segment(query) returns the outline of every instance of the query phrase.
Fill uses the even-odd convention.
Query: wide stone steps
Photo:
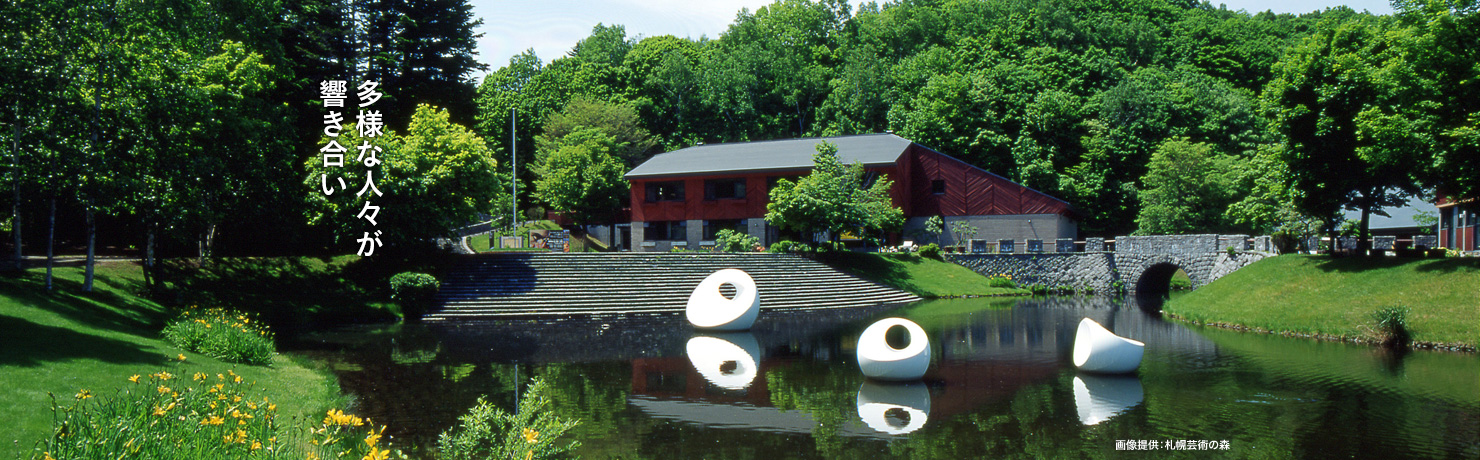
[[[842,273],[820,263],[791,255],[751,254],[506,254],[470,256],[444,275],[438,301],[441,306],[425,317],[429,321],[438,321],[540,316],[672,314],[682,312],[691,291],[703,278],[720,269],[735,268],[746,271],[755,280],[762,299],[762,309],[770,311],[858,307],[920,300],[914,295]]]

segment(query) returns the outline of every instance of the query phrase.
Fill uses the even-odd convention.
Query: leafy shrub
[[[1226,252],[1229,257],[1236,257],[1237,253],[1236,249],[1232,246],[1229,246],[1226,248]]]
[[[1378,333],[1382,336],[1381,340],[1384,345],[1402,347],[1408,345],[1411,340],[1411,335],[1408,329],[1406,317],[1409,312],[1408,307],[1398,306],[1377,309],[1372,316],[1376,323]]]
[[[256,365],[269,365],[275,352],[273,337],[266,325],[252,314],[231,312],[221,308],[202,309],[192,306],[166,325],[162,333],[165,339],[175,345],[190,351],[201,353],[223,361]]]
[[[804,248],[807,246],[804,244],[789,240],[783,240],[772,244],[766,251],[770,253],[781,254],[785,254],[801,252],[800,248]]]
[[[941,253],[942,249],[937,243],[929,243],[919,248],[918,252],[921,257],[931,258],[938,260],[943,260]]]
[[[996,288],[1013,288],[1017,287],[1016,283],[1012,279],[1011,275],[1003,273],[1004,274],[999,274],[988,277],[988,286]]]
[[[198,372],[188,380],[165,371],[146,376],[134,375],[113,397],[96,395],[82,389],[65,405],[52,396],[53,436],[45,440],[32,459],[128,458],[252,459],[259,458],[350,458],[387,459],[392,452],[404,459],[400,453],[383,449],[380,441],[384,426],[377,430],[366,420],[338,411],[330,411],[321,425],[310,427],[288,427],[277,418],[277,406],[269,397],[253,391],[253,384],[231,371],[213,375]]]
[[[441,458],[459,460],[494,458],[505,459],[541,459],[552,458],[579,447],[578,440],[562,445],[557,441],[564,433],[579,424],[579,420],[564,420],[547,410],[550,401],[546,395],[548,387],[542,379],[536,378],[528,387],[515,414],[510,414],[498,408],[481,397],[469,413],[459,417],[459,424],[440,435],[437,443]]]
[[[435,299],[440,284],[436,278],[429,274],[413,272],[404,272],[390,277],[390,283],[392,294],[392,298],[400,304],[404,317],[413,320],[419,319],[427,310]]]
[[[716,237],[716,250],[724,252],[745,252],[750,251],[755,248],[760,244],[758,238],[747,234],[728,229],[724,229],[717,232]]]
[[[1175,276],[1170,281],[1169,286],[1170,290],[1181,291],[1191,289],[1191,279]]]

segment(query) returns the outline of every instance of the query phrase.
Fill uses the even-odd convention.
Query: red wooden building
[[[779,178],[796,178],[809,173],[817,144],[825,140],[837,146],[839,155],[845,164],[861,163],[869,173],[886,175],[895,182],[891,196],[907,217],[904,234],[913,234],[930,216],[943,216],[948,227],[955,221],[967,221],[979,231],[974,238],[991,242],[1009,238],[1023,246],[1025,240],[1043,240],[1045,251],[1052,251],[1055,238],[1074,238],[1078,232],[1073,208],[1067,203],[893,134],[873,134],[822,138],[702,145],[657,155],[626,174],[631,186],[631,223],[621,238],[634,250],[667,251],[676,245],[694,248],[711,244],[715,233],[728,227],[760,237],[765,245],[775,241],[777,234],[764,221],[769,190]],[[949,231],[940,236],[943,244],[955,244]]]
[[[1440,198],[1436,204],[1439,211],[1439,246],[1464,251],[1477,251],[1477,238],[1480,234],[1477,230],[1480,226],[1480,200],[1472,199],[1465,199],[1457,200],[1446,198]]]

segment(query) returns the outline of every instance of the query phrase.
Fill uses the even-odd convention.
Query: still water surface
[[[586,458],[1082,458],[1149,456],[1156,458],[1480,458],[1480,359],[1476,355],[1417,351],[1400,356],[1371,347],[1191,327],[1160,318],[1155,301],[1130,299],[1052,298],[935,300],[905,305],[807,313],[763,314],[751,332],[706,335],[693,333],[680,315],[648,318],[348,328],[310,336],[295,345],[298,352],[329,364],[353,398],[356,412],[390,426],[387,432],[401,445],[429,446],[483,395],[507,409],[532,375],[549,382],[555,412],[582,422],[569,434],[583,443],[578,453]],[[867,383],[856,367],[854,339],[872,320],[899,315],[920,323],[931,339],[932,364],[923,381],[909,385]],[[1076,323],[1088,316],[1119,334],[1147,343],[1143,365],[1136,375],[1119,378],[1076,373],[1070,360]],[[1118,451],[1125,441],[1157,441],[1157,452]],[[1220,445],[1225,440],[1229,450],[1167,450],[1161,445]]]

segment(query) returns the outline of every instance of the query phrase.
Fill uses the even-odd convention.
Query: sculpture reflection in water
[[[865,376],[871,379],[894,381],[908,381],[922,378],[929,366],[931,354],[929,340],[923,329],[918,324],[903,318],[892,317],[877,321],[864,330],[857,342],[857,356],[859,367]],[[902,349],[897,349],[887,343],[886,334],[889,329],[896,326],[903,327],[908,335],[908,344]]]
[[[1073,383],[1075,402],[1079,419],[1083,425],[1095,425],[1111,418],[1140,404],[1144,398],[1144,392],[1139,377],[1126,375],[1098,375],[1082,374],[1074,376]]]
[[[920,382],[904,383],[888,383],[872,381],[866,381],[859,388],[856,399],[859,418],[869,427],[880,432],[893,435],[907,434],[922,428],[928,421],[931,399],[928,389],[925,384]]]
[[[750,386],[758,374],[760,354],[760,348],[754,335],[748,332],[735,332],[707,335],[697,335],[689,339],[686,345],[686,354],[694,368],[705,380],[718,387],[731,390],[743,390]]]
[[[760,299],[755,282],[746,272],[736,269],[722,269],[708,276],[692,291],[685,309],[687,319],[695,328],[723,331],[747,331],[753,324],[759,311]],[[719,289],[726,284],[733,286],[736,291],[733,298],[726,298]]]
[[[1111,374],[1134,372],[1140,365],[1144,349],[1144,343],[1119,336],[1089,318],[1083,318],[1080,323],[1076,332],[1073,350],[1073,363],[1080,371]]]

